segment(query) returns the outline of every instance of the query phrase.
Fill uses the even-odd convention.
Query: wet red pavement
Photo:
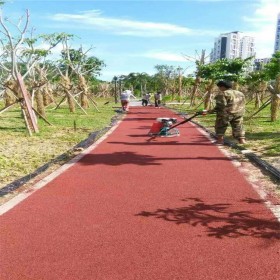
[[[252,187],[229,159],[198,130],[188,122],[179,127],[182,136],[174,138],[157,138],[152,140],[146,135],[156,117],[176,117],[172,112],[164,109],[133,107],[117,128],[100,144],[76,164],[22,202],[1,216],[1,250],[0,255],[1,265],[0,280],[79,280],[166,280],[185,279],[194,280],[201,279],[276,280],[280,274],[280,230],[279,223]]]

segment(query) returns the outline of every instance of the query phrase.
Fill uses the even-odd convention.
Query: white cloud
[[[258,58],[270,57],[273,52],[274,48],[275,37],[277,17],[277,14],[280,13],[280,0],[259,0],[256,4],[255,2],[256,7],[255,11],[254,16],[250,17],[244,17],[244,21],[250,23],[251,27],[251,31],[247,32],[247,34],[255,38],[256,48],[256,54]]]
[[[93,29],[97,29],[105,31],[109,31],[115,34],[122,35],[130,36],[153,37],[164,37],[180,35],[188,35],[191,33],[191,29],[173,24],[165,23],[148,22],[131,20],[131,19],[120,18],[116,18],[104,17],[99,10],[93,10],[89,11],[85,11],[79,14],[56,14],[52,16],[52,20],[62,22],[67,22],[73,24],[76,28],[78,23],[82,28]]]
[[[183,57],[183,55],[175,53],[173,53],[165,51],[152,51],[145,53],[139,56],[148,57],[146,58],[151,58],[163,61],[183,62],[187,62],[186,58]]]

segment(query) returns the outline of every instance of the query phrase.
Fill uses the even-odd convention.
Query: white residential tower
[[[249,36],[244,36],[240,31],[235,31],[228,33],[222,34],[217,38],[215,40],[214,47],[211,53],[210,61],[213,62],[220,59],[225,58],[231,59],[236,58],[240,58],[244,59],[250,57],[255,56],[255,47],[254,38]]]
[[[276,32],[275,39],[274,52],[280,51],[280,12],[278,15],[276,27]]]

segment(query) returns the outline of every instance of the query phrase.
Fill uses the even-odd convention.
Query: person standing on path
[[[130,98],[131,98],[131,97],[135,99],[137,98],[133,95],[131,90],[125,90],[121,93],[120,97],[122,109],[124,112],[127,111],[128,111]]]
[[[142,97],[142,106],[147,106],[149,102],[150,94],[148,93],[144,93]]]
[[[245,144],[245,133],[243,125],[243,118],[245,111],[245,97],[243,93],[239,91],[232,89],[232,83],[229,81],[218,81],[217,85],[219,89],[219,93],[215,97],[216,105],[214,109],[208,111],[208,113],[216,113],[215,130],[217,138],[217,144],[224,144],[224,135],[229,124],[231,125],[232,129],[232,134],[234,138],[238,139],[240,144]]]
[[[147,101],[147,105],[151,104],[150,100],[151,96],[151,93],[147,93],[146,96]]]
[[[160,107],[161,102],[162,100],[162,96],[161,92],[157,92],[154,96],[155,103],[155,107]]]

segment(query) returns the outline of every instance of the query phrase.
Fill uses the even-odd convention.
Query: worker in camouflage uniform
[[[239,91],[232,89],[232,83],[228,81],[218,81],[217,85],[220,91],[215,97],[216,105],[214,109],[207,112],[211,113],[215,111],[216,115],[215,130],[217,138],[217,144],[224,144],[224,135],[229,124],[231,125],[232,129],[232,134],[234,138],[238,139],[239,143],[242,144],[246,143],[245,138],[245,132],[243,126],[243,116],[245,112],[245,97],[243,93]]]

